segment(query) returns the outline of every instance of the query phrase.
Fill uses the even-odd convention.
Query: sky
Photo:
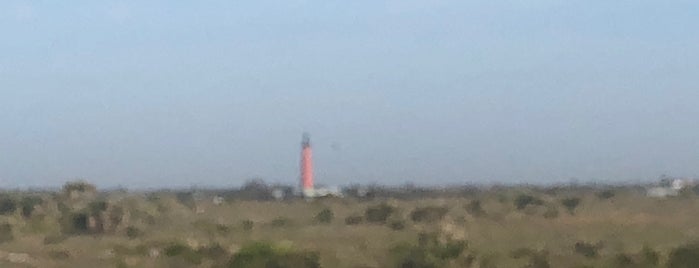
[[[600,0],[487,0],[420,0],[149,1],[0,1],[0,187],[52,187],[80,178],[104,187],[154,187],[237,186],[252,178],[297,185],[301,136],[305,130],[312,135],[317,183],[327,185],[412,183],[424,185],[512,183],[621,182],[657,179],[660,175],[699,177],[699,5],[698,1]]]

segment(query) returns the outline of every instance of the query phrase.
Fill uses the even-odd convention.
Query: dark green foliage
[[[615,196],[615,192],[612,190],[604,190],[602,191],[597,193],[596,195],[599,199],[603,199],[603,200],[612,198]]]
[[[543,201],[533,196],[525,194],[521,194],[515,198],[514,203],[515,207],[519,210],[521,210],[530,205],[543,205]]]
[[[58,250],[54,251],[50,251],[49,254],[48,254],[51,259],[58,260],[66,260],[70,258],[70,253],[66,250]]]
[[[333,221],[334,217],[334,213],[328,208],[324,208],[326,209],[321,210],[314,218],[315,221],[321,223],[330,223]]]
[[[365,214],[365,218],[367,222],[374,223],[379,223],[381,224],[386,223],[387,220],[394,211],[395,209],[391,206],[385,203],[383,203],[378,205],[372,206],[366,209]]]
[[[561,204],[566,208],[569,213],[569,214],[573,215],[575,210],[580,203],[581,199],[576,197],[572,197],[574,198],[566,198],[562,200],[561,199]]]
[[[516,250],[511,253],[511,257],[517,259],[526,258],[530,259],[528,263],[524,268],[549,268],[550,266],[548,259],[548,253],[545,251],[539,251],[526,248],[521,248]]]
[[[93,201],[88,204],[88,210],[92,215],[96,215],[107,210],[108,206],[108,203],[105,201]]]
[[[283,217],[278,217],[274,219],[273,219],[270,224],[274,227],[283,227],[290,226],[291,224],[291,220],[287,218]]]
[[[667,263],[667,268],[694,268],[699,267],[699,242],[693,243],[678,247],[671,251]]]
[[[467,247],[467,243],[462,240],[450,240],[445,243],[440,242],[435,233],[420,233],[417,245],[405,244],[398,245],[391,250],[396,267],[415,268],[431,268],[444,267],[450,261],[459,258]]]
[[[405,229],[405,225],[404,221],[400,220],[394,220],[389,223],[389,227],[393,230],[397,231]]]
[[[194,209],[196,206],[196,202],[194,198],[194,194],[191,192],[179,192],[175,194],[177,201],[184,206],[190,209]]]
[[[14,239],[13,230],[13,228],[11,224],[7,223],[0,223],[0,243],[3,243],[11,241]]]
[[[276,248],[270,243],[257,242],[253,244],[245,246],[232,257],[227,266],[230,268],[320,268],[319,256],[316,252],[300,251],[288,249],[285,250]]]
[[[67,236],[66,236],[62,234],[51,234],[53,235],[48,235],[44,238],[43,243],[46,245],[57,244],[67,239]]]
[[[348,225],[354,225],[361,224],[364,220],[365,219],[361,216],[355,215],[351,216],[349,216],[345,218],[345,224]]]
[[[486,215],[487,214],[483,208],[482,207],[480,200],[472,200],[470,203],[465,206],[466,211],[472,216],[475,217],[481,217]]]
[[[417,208],[412,211],[410,216],[413,221],[418,222],[426,222],[430,223],[435,222],[442,220],[449,210],[447,207],[428,206],[428,207]]]
[[[73,182],[68,182],[64,184],[63,189],[64,193],[79,192],[79,193],[92,192],[96,192],[96,187],[93,185],[89,183],[82,181],[75,181]]]
[[[243,220],[242,222],[242,226],[243,230],[249,231],[252,230],[254,226],[254,222],[251,220]]]
[[[141,237],[143,234],[143,232],[139,229],[133,226],[128,226],[125,231],[128,238],[133,239]]]
[[[216,243],[214,243],[198,249],[197,252],[207,258],[212,259],[218,259],[227,258],[229,254],[227,250],[223,248],[220,244]]]
[[[645,246],[641,251],[639,255],[640,255],[641,259],[641,264],[643,264],[649,266],[657,266],[659,263],[660,258],[660,254],[656,251],[649,247]]]
[[[599,246],[595,245],[585,242],[577,242],[574,246],[574,251],[578,254],[582,255],[588,258],[596,258],[598,255]]]
[[[172,257],[177,257],[181,258],[187,262],[193,264],[201,264],[203,257],[203,255],[186,245],[179,243],[173,243],[164,248],[163,252],[165,256]]]
[[[27,196],[21,199],[20,203],[22,216],[25,218],[27,218],[31,217],[33,213],[36,206],[42,204],[43,200],[39,197],[35,197]]]
[[[0,215],[8,215],[12,214],[16,211],[17,207],[17,203],[13,198],[7,197],[4,197],[0,198]]]
[[[635,264],[633,259],[629,256],[625,254],[621,253],[619,253],[612,259],[613,267],[624,268],[628,268],[637,267],[637,264]]]
[[[84,212],[71,213],[73,212],[65,212],[61,217],[60,221],[62,233],[67,234],[85,234],[89,232],[89,215]]]

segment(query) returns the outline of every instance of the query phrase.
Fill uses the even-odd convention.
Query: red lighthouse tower
[[[300,166],[302,192],[305,197],[313,197],[314,195],[313,167],[312,156],[312,150],[310,142],[310,138],[308,134],[304,132],[302,140],[302,149],[301,162]]]

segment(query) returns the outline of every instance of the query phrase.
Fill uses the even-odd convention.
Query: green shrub
[[[514,201],[514,206],[515,204],[516,209],[521,210],[525,208],[530,205],[543,205],[543,201],[535,197],[530,195],[523,194],[518,196],[517,196]]]
[[[615,196],[615,192],[612,190],[604,190],[602,191],[597,193],[596,195],[599,199],[603,199],[604,200],[612,198]]]
[[[177,201],[184,206],[190,209],[194,209],[196,207],[196,203],[193,192],[179,192],[175,194]]]
[[[393,230],[397,231],[405,229],[405,225],[404,221],[400,220],[394,220],[389,223],[389,227]]]
[[[324,208],[326,209],[321,210],[314,218],[315,221],[321,223],[330,223],[333,221],[334,217],[334,213],[328,208]]]
[[[361,216],[355,215],[351,216],[349,216],[345,218],[345,224],[348,225],[356,225],[361,224],[364,220],[365,219]]]
[[[10,215],[14,213],[16,211],[17,207],[17,202],[13,199],[9,197],[4,197],[0,198],[0,215]]]
[[[622,253],[619,253],[614,257],[612,261],[613,267],[623,268],[627,268],[638,267],[638,265],[634,263],[634,261],[631,257],[626,254]]]
[[[31,197],[27,196],[29,197],[23,197],[20,202],[22,217],[27,218],[31,217],[33,213],[36,206],[42,204],[43,200],[39,197]]]
[[[126,232],[126,236],[130,239],[135,239],[141,237],[143,234],[143,232],[139,229],[133,226],[128,226],[125,231]]]
[[[410,217],[415,222],[426,222],[430,223],[435,222],[442,220],[449,210],[447,207],[428,206],[428,207],[417,208],[412,211]]]
[[[242,226],[243,230],[249,231],[252,230],[254,226],[254,222],[251,220],[243,220],[242,222]]]
[[[659,263],[660,255],[658,252],[647,246],[644,246],[639,255],[640,255],[641,259],[641,264],[649,266],[657,266]]]
[[[465,206],[466,211],[472,216],[475,217],[481,217],[486,215],[487,214],[484,209],[483,209],[480,201],[478,200],[472,200],[470,203]]]
[[[283,217],[277,217],[270,222],[270,225],[274,227],[283,227],[290,226],[292,222],[291,221],[290,219]]]
[[[7,223],[4,223],[0,224],[0,243],[3,243],[8,242],[14,240],[13,230],[13,226],[11,224]]]
[[[204,247],[198,248],[197,252],[207,258],[217,260],[227,258],[229,254],[229,252],[219,244],[217,243],[213,243]]]
[[[258,242],[242,247],[237,253],[233,255],[227,266],[230,268],[265,268],[269,267],[280,268],[320,268],[319,256],[316,252],[302,251],[290,249],[278,248],[269,243]]]
[[[67,182],[65,185],[64,183],[63,189],[64,193],[68,193],[69,194],[72,192],[84,193],[89,192],[96,192],[96,187],[93,185],[84,181],[75,181],[71,182]]]
[[[596,258],[598,255],[599,246],[595,245],[585,242],[577,242],[574,246],[574,251],[578,254],[582,255],[588,258]]]
[[[670,252],[668,261],[667,262],[667,268],[694,268],[699,267],[699,242],[693,243],[681,246],[674,249]]]
[[[60,219],[60,225],[62,233],[67,234],[85,234],[89,232],[89,220],[90,216],[84,212],[64,212]]]
[[[382,224],[386,222],[395,209],[391,206],[385,203],[383,203],[378,205],[372,206],[366,209],[365,214],[365,218],[367,222],[374,223],[378,223]]]
[[[396,267],[445,267],[451,261],[459,258],[467,247],[466,241],[460,240],[449,240],[445,242],[440,241],[437,234],[433,233],[420,233],[418,239],[418,245],[406,244],[399,244],[390,251]]]
[[[44,244],[47,245],[57,244],[62,242],[66,240],[67,238],[68,237],[62,234],[52,234],[46,236],[43,241]]]
[[[163,251],[164,255],[170,257],[179,257],[191,264],[201,264],[203,257],[203,255],[186,245],[179,243],[172,243],[164,248]]]
[[[574,198],[568,198],[561,200],[561,204],[566,208],[569,214],[573,215],[575,210],[580,203],[581,199],[576,197],[572,197]]]

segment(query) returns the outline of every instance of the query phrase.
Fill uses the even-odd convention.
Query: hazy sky
[[[486,1],[434,0],[134,1],[10,1],[0,1],[0,187],[55,186],[74,178],[83,178],[103,186],[152,187],[156,186],[237,185],[254,176],[277,182],[296,184],[301,134],[304,130],[312,133],[318,182],[333,185],[355,183],[418,184],[516,182],[618,181],[655,179],[660,175],[699,176],[699,5],[698,1],[592,0],[490,0]]]

